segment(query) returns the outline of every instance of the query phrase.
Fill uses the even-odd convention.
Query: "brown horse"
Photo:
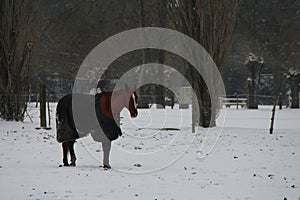
[[[118,116],[122,109],[126,107],[129,111],[132,118],[136,118],[138,114],[137,109],[137,98],[136,92],[126,86],[126,88],[122,90],[115,91],[114,93],[110,92],[102,92],[96,95],[94,99],[95,103],[95,107],[97,115],[97,119],[103,131],[109,140],[104,141],[100,139],[96,139],[97,137],[92,133],[96,131],[100,131],[92,127],[85,129],[86,134],[91,132],[94,140],[102,142],[103,154],[103,168],[111,168],[109,161],[109,155],[111,147],[111,141],[116,139],[122,134],[121,130],[114,120],[114,117]],[[57,141],[62,143],[63,155],[63,162],[64,166],[76,166],[76,157],[74,149],[74,144],[77,139],[82,135],[76,127],[74,122],[72,110],[72,96],[73,95],[69,94],[60,99],[57,106],[56,122],[57,124]],[[68,163],[68,153],[70,153],[71,159],[70,158],[71,164]],[[129,104],[127,101],[129,98]]]

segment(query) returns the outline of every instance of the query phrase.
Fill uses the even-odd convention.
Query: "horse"
[[[123,108],[127,108],[130,114],[131,118],[137,117],[138,113],[137,108],[138,104],[137,103],[138,97],[135,91],[127,86],[125,88],[114,92],[107,91],[103,91],[95,96],[91,95],[75,95],[69,94],[61,98],[57,104],[56,113],[56,122],[57,142],[62,143],[63,157],[63,166],[76,166],[76,157],[74,149],[74,144],[78,138],[85,136],[90,133],[95,141],[102,142],[103,156],[103,167],[107,169],[111,168],[109,161],[109,155],[111,147],[111,142],[123,134],[119,126],[115,121],[113,116],[118,116],[123,109]],[[78,122],[83,124],[83,126],[79,126],[79,130],[75,124],[72,107],[72,97],[82,98],[80,99],[88,105],[96,111],[96,116],[87,116],[87,114],[83,117],[86,121]],[[94,127],[90,127],[92,123],[88,122],[95,120],[91,118],[96,118],[98,125],[100,125],[101,129]],[[107,138],[100,137],[104,135],[99,133],[100,131],[104,132],[104,133]],[[70,165],[68,162],[68,153],[70,153]],[[82,112],[87,112],[85,108]]]

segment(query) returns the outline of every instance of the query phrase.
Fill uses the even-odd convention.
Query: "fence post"
[[[271,123],[270,128],[270,134],[273,134],[273,129],[275,114],[277,102],[277,97],[275,97],[272,111]]]
[[[279,100],[278,105],[279,103],[279,109],[282,110],[282,93],[280,93],[279,96]]]
[[[28,95],[28,102],[31,103],[31,86],[29,86]]]
[[[237,98],[236,103],[236,108],[238,111],[239,103],[239,96],[236,92],[236,100]]]
[[[195,98],[197,98],[195,94],[193,92],[192,99],[192,133],[195,133],[196,119],[196,115],[195,110],[196,112],[196,106],[195,106],[197,101],[196,100]]]
[[[39,99],[39,94],[37,92],[36,97],[36,103],[35,107],[37,108],[38,107]]]
[[[40,127],[44,128],[47,127],[46,122],[46,90],[45,85],[44,83],[40,83]]]
[[[48,126],[50,130],[51,127],[51,117],[50,102],[50,90],[48,90],[47,97],[47,103],[48,117]]]

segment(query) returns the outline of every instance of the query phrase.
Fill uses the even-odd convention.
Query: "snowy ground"
[[[39,126],[37,108],[31,107],[28,113],[34,118],[32,124],[27,116],[25,123],[0,121],[0,199],[101,199],[110,200],[123,199],[159,200],[238,199],[300,199],[300,110],[277,110],[275,124],[274,134],[268,134],[269,130],[271,111],[271,107],[262,107],[258,110],[230,109],[223,110],[218,121],[218,126],[209,130],[199,129],[195,135],[191,133],[191,115],[190,110],[169,109],[165,110],[152,109],[148,110],[139,110],[139,118],[132,120],[128,117],[127,111],[122,112],[122,123],[123,137],[114,142],[111,157],[111,162],[113,169],[106,171],[100,168],[102,156],[101,143],[96,143],[89,137],[77,140],[76,149],[78,161],[76,167],[58,167],[61,162],[61,148],[55,139],[54,115],[52,117],[52,130],[34,129]],[[161,130],[161,128],[172,128],[172,130]],[[54,104],[52,105],[52,114],[54,114]],[[225,118],[224,128],[222,125]]]

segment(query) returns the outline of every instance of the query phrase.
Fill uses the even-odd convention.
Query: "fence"
[[[242,108],[247,108],[248,99],[246,94],[238,94],[234,95],[229,95],[220,98],[220,107],[223,108],[228,108],[233,107],[237,109]],[[259,105],[273,105],[274,103],[275,96],[262,95],[258,95],[256,96],[258,104]],[[282,95],[278,97],[278,105],[283,106],[284,104],[287,108],[290,104],[289,101],[289,96],[287,95]]]
[[[226,108],[230,108],[232,106],[236,106],[236,109],[239,109],[239,107],[243,108],[247,106],[247,98],[242,98],[237,95],[236,97],[221,97],[221,107],[222,109],[225,105]]]
[[[221,108],[228,108],[232,107],[237,109],[241,108],[246,109],[247,107],[247,96],[244,94],[240,94],[236,95],[229,95],[225,97],[220,97],[220,102]],[[157,104],[157,99],[163,99],[164,103],[164,106],[170,106],[173,108],[176,103],[178,104],[180,102],[174,96],[152,95],[140,95],[138,99],[146,99],[147,106],[142,108],[150,108],[152,105]],[[44,112],[44,117],[48,123],[40,126],[44,128],[50,127],[51,121],[51,112],[52,116],[55,108],[50,106],[49,107],[49,102],[56,102],[66,94],[54,94],[46,93],[46,105],[45,107],[47,111]],[[274,96],[258,95],[257,100],[259,105],[273,105],[275,97]],[[35,103],[35,108],[39,108],[40,99],[40,95],[36,93],[34,94],[29,94],[23,95],[31,104],[31,108]],[[278,98],[278,105],[289,105],[289,100],[287,95],[283,95]],[[33,121],[27,111],[23,114],[31,120],[29,121]],[[195,125],[194,122],[195,120],[193,115],[192,118],[192,123],[193,130]],[[3,96],[7,96],[4,94],[0,94],[0,100]],[[160,105],[156,108],[162,108]],[[187,108],[190,108],[189,103]],[[16,98],[19,95],[15,95]]]

